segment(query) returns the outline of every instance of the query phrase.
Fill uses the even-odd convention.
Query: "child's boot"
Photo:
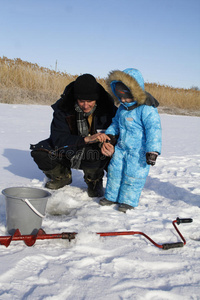
[[[112,201],[105,199],[107,198],[102,198],[99,202],[100,205],[105,206],[109,206],[117,203]]]
[[[131,206],[130,205],[121,203],[120,205],[119,203],[118,211],[120,211],[126,213],[127,210],[131,210],[135,208]]]

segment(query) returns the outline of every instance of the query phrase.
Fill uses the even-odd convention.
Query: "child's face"
[[[121,102],[126,103],[124,102],[128,103],[133,102],[133,98],[123,98],[122,96],[121,101]]]

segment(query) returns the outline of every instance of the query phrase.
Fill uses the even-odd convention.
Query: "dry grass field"
[[[9,59],[6,57],[0,57],[0,102],[12,104],[32,104],[51,105],[60,97],[66,85],[77,78],[78,75],[72,75],[65,73],[57,72],[22,60],[18,58],[13,60]],[[156,83],[145,83],[145,89],[155,97],[160,102],[159,111],[161,113],[179,114],[200,116],[200,91],[193,89],[185,89],[173,88],[169,86],[154,84]],[[104,78],[97,78],[97,81],[107,89]]]

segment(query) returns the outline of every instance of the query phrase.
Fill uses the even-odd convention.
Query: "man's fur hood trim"
[[[124,83],[130,90],[133,96],[134,96],[134,100],[139,104],[137,105],[141,105],[145,104],[147,98],[147,94],[145,92],[140,86],[136,80],[130,75],[122,71],[118,70],[115,70],[110,72],[106,81],[110,93],[119,103],[119,100],[113,92],[111,87],[111,83],[114,81],[120,81]]]

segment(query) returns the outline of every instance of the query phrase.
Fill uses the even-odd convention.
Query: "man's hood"
[[[99,115],[105,114],[106,115],[113,115],[113,111],[115,114],[117,107],[115,107],[113,98],[111,96],[108,92],[106,92],[102,85],[101,86],[98,82],[99,88],[99,97],[97,101],[96,100],[97,105],[96,114]],[[61,97],[56,103],[51,106],[55,110],[59,109],[60,110],[69,113],[73,113],[74,111],[74,106],[76,102],[76,100],[74,97],[74,81],[67,86],[66,87]]]

